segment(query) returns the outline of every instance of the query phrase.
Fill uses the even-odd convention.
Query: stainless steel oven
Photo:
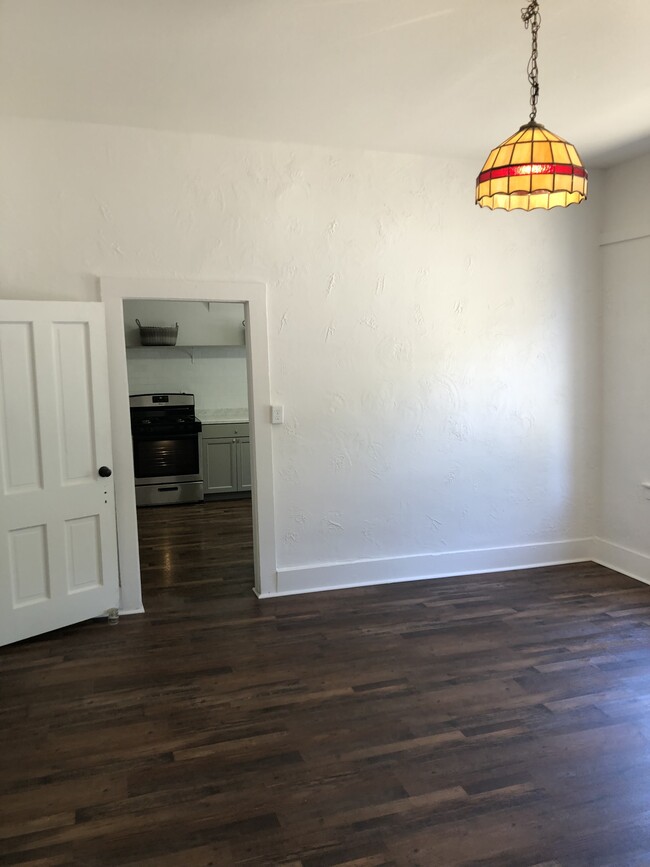
[[[137,506],[198,502],[204,499],[202,471],[201,423],[195,416],[194,395],[181,393],[130,395],[130,409]]]

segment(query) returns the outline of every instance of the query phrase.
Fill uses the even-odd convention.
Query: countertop
[[[213,409],[197,409],[196,414],[200,421],[204,424],[237,423],[248,423],[249,420],[247,408],[241,408]]]

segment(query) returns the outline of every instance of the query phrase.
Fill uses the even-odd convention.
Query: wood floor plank
[[[93,621],[0,650],[0,865],[166,867],[267,867],[648,867],[650,863],[650,590],[601,566],[589,563],[258,601],[253,594],[251,501],[237,500],[139,511],[145,615],[123,619],[116,628]]]

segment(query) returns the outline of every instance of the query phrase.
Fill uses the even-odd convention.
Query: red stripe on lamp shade
[[[500,178],[533,175],[574,175],[580,177],[587,177],[587,173],[583,166],[568,164],[530,163],[532,164],[512,165],[491,169],[481,172],[478,179],[479,183]]]

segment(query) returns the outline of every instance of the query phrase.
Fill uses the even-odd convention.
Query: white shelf
[[[127,357],[152,358],[172,358],[184,354],[192,358],[201,357],[207,358],[212,357],[232,357],[236,358],[245,357],[246,353],[246,345],[204,345],[196,346],[177,345],[173,346],[136,346],[126,347]]]
[[[174,326],[178,323],[178,347],[228,346],[243,346],[245,342],[245,329],[243,322],[245,315],[245,306],[240,303],[217,303],[190,301],[145,300],[125,300],[124,305],[124,316],[126,345],[138,349],[140,342],[139,330],[136,322],[138,318],[144,326]]]

